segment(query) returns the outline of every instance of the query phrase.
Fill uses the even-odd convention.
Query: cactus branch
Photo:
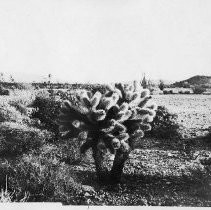
[[[151,129],[150,122],[152,122],[156,114],[157,105],[149,102],[151,98],[149,90],[139,87],[137,81],[132,85],[124,85],[120,83],[114,86],[108,85],[103,93],[97,91],[93,93],[86,91],[82,91],[79,100],[78,106],[73,105],[70,101],[65,101],[60,111],[59,119],[57,120],[60,132],[64,134],[64,136],[71,138],[78,138],[78,140],[83,142],[81,149],[81,153],[85,153],[88,149],[92,149],[93,155],[95,162],[98,177],[100,181],[105,181],[116,182],[120,181],[122,170],[125,162],[130,152],[134,147],[136,141],[140,141],[144,137],[144,132]],[[113,153],[115,157],[111,171],[109,168],[109,164],[106,162],[105,157],[108,152]]]

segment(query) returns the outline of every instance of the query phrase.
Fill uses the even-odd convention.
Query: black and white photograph
[[[51,205],[50,209],[58,204],[62,207],[122,207],[139,208],[155,206],[174,207],[211,207],[211,0],[0,0],[0,208],[11,205],[31,206],[29,204]]]

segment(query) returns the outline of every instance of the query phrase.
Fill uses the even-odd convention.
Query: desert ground
[[[161,206],[211,206],[211,189],[210,176],[205,166],[199,160],[211,156],[211,151],[210,147],[203,143],[203,137],[207,135],[209,126],[211,125],[211,96],[199,95],[153,95],[152,98],[160,106],[166,106],[169,111],[178,115],[178,122],[181,126],[181,131],[184,138],[193,142],[190,147],[188,155],[174,148],[165,147],[165,142],[169,139],[165,139],[161,141],[157,139],[147,138],[142,139],[139,147],[132,152],[128,161],[124,169],[123,182],[116,189],[100,188],[96,185],[94,177],[94,165],[91,167],[84,162],[84,166],[75,166],[73,167],[76,172],[82,179],[84,184],[94,187],[94,189],[98,189],[96,194],[87,194],[89,198],[88,202],[93,204],[116,205],[138,205]],[[84,171],[86,171],[86,177],[83,176]]]
[[[90,150],[86,155],[80,156],[78,148],[74,148],[73,142],[59,142],[53,143],[50,139],[39,149],[26,151],[15,156],[1,155],[1,168],[0,172],[2,176],[1,185],[2,192],[1,197],[1,202],[22,201],[29,202],[34,201],[39,202],[56,201],[64,204],[87,205],[130,205],[165,206],[211,206],[211,170],[210,166],[211,150],[210,139],[203,138],[208,134],[208,129],[211,124],[211,96],[203,95],[153,95],[152,97],[158,106],[163,106],[168,107],[169,111],[178,115],[178,121],[183,138],[179,143],[171,139],[157,139],[157,137],[140,139],[140,143],[136,149],[130,154],[130,157],[125,166],[121,184],[114,186],[102,186],[98,184],[96,177],[94,164]],[[5,104],[14,100],[19,103],[27,104],[35,99],[30,99],[30,95],[21,93],[18,97],[8,96],[0,96],[0,102],[4,108]],[[75,194],[71,192],[72,187],[71,176],[76,180],[72,183],[76,183],[81,186],[83,190]],[[54,167],[42,165],[42,161],[52,164],[51,159],[54,165],[59,164],[59,171],[53,176]],[[20,117],[20,121],[15,123],[22,126],[22,118],[17,111],[11,120],[16,121],[16,117]],[[180,145],[183,145],[183,140],[189,143],[185,145],[185,150],[181,150]],[[72,161],[68,158],[74,155],[77,161]],[[5,176],[8,188],[5,192]],[[8,168],[16,169],[12,172],[8,172]],[[3,142],[4,136],[0,138],[1,144],[6,142]],[[25,192],[28,196],[21,197]],[[4,151],[3,145],[0,150]],[[108,161],[112,161],[112,157]]]
[[[176,113],[178,116],[178,123],[182,125],[183,127],[184,137],[195,137],[199,136],[204,135],[206,134],[211,124],[211,95],[180,95],[177,94],[173,95],[153,95],[153,100],[155,100],[158,105],[165,106],[173,113]]]

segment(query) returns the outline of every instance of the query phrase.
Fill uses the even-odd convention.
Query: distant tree
[[[206,88],[201,87],[199,86],[195,86],[193,89],[193,93],[196,94],[201,94],[206,91]]]
[[[13,83],[15,82],[14,77],[13,79],[12,75],[10,75],[10,82]]]
[[[4,73],[0,72],[0,82],[4,82],[5,81],[4,77]]]
[[[51,83],[52,75],[53,74],[48,74],[48,83],[50,84]]]
[[[159,86],[159,89],[163,91],[163,90],[165,87],[164,81],[162,80],[160,80],[159,83],[158,88]]]
[[[46,80],[45,82],[44,80],[43,85],[46,89],[47,85]]]
[[[182,87],[185,88],[190,88],[190,84],[186,81],[184,82]]]

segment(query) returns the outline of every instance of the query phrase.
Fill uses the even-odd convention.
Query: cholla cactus
[[[69,101],[65,101],[58,119],[59,128],[63,135],[70,137],[75,137],[82,141],[81,152],[83,153],[90,148],[92,148],[99,179],[104,179],[107,172],[108,170],[102,164],[103,155],[109,151],[110,153],[115,154],[115,158],[112,169],[110,173],[110,181],[117,182],[119,181],[125,161],[128,157],[129,152],[134,148],[134,143],[139,140],[144,136],[144,132],[151,129],[150,122],[152,122],[156,114],[156,110],[157,106],[149,101],[151,97],[148,89],[144,89],[138,86],[138,82],[131,85],[124,85],[120,83],[114,86],[108,85],[106,88],[107,92],[103,94],[99,92],[92,93],[87,91],[82,92],[80,99],[81,105],[77,107]],[[102,177],[104,172],[104,178]]]

